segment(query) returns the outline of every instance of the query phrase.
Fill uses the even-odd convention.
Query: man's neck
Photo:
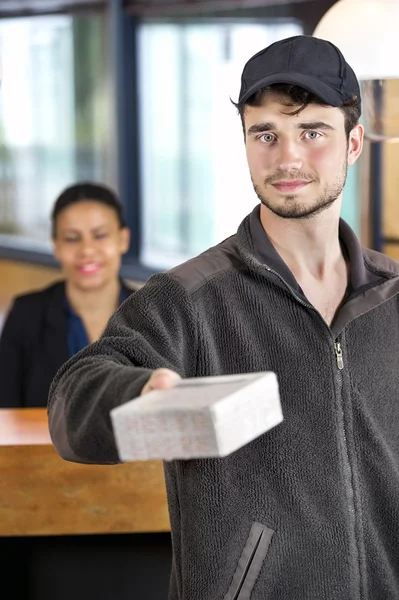
[[[304,278],[311,278],[321,282],[330,276],[331,272],[344,265],[345,261],[339,239],[339,212],[332,206],[322,213],[310,219],[284,219],[275,215],[261,204],[260,217],[261,223],[271,242],[298,281]]]

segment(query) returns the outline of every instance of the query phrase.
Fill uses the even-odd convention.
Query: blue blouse
[[[89,344],[89,340],[82,320],[72,309],[66,295],[65,297],[64,305],[67,315],[67,344],[69,355],[70,357],[74,355]],[[128,291],[121,286],[120,301],[120,305],[128,296]]]

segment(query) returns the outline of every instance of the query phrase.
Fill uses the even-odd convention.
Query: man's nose
[[[280,152],[278,158],[278,169],[284,172],[294,171],[302,169],[303,164],[303,160],[301,154],[300,149],[298,145],[295,141],[286,139],[280,141]]]

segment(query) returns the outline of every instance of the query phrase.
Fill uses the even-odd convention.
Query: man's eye
[[[307,137],[309,139],[316,139],[321,135],[317,132],[313,131],[309,131],[305,133],[305,137]]]
[[[267,143],[270,143],[274,141],[275,139],[274,135],[272,134],[262,134],[261,139],[263,141]]]

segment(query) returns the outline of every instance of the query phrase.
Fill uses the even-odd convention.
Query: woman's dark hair
[[[70,186],[63,190],[56,200],[51,214],[52,230],[52,236],[54,240],[56,236],[56,225],[59,214],[66,208],[74,204],[85,201],[91,201],[103,204],[113,209],[117,216],[120,228],[127,226],[123,214],[123,208],[116,194],[109,188],[102,184],[96,184],[89,182],[83,182]]]
[[[261,89],[248,99],[245,104],[241,107],[236,103],[232,102],[238,109],[241,119],[245,136],[244,117],[245,105],[254,106],[259,106],[267,93],[274,93],[280,96],[283,104],[288,107],[298,107],[294,110],[286,114],[297,115],[309,105],[314,104],[322,106],[327,106],[319,97],[299,86],[290,84],[274,84]],[[340,108],[344,115],[345,121],[345,131],[348,140],[351,131],[359,122],[361,111],[361,100],[355,96],[350,100],[343,104]]]

